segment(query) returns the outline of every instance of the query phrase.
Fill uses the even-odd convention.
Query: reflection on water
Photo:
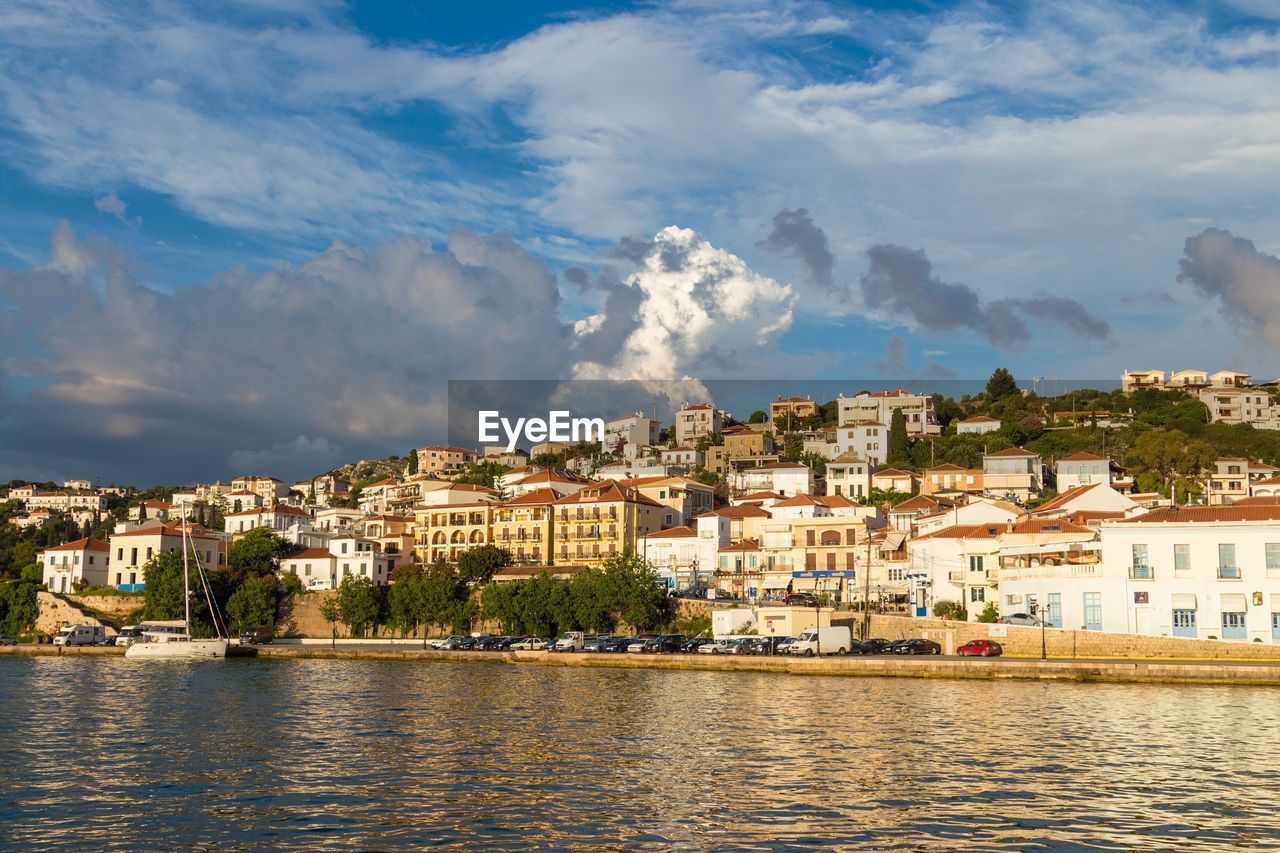
[[[406,847],[564,848],[608,844],[634,849],[840,847],[1017,849],[1095,845],[1121,849],[1280,844],[1276,799],[1280,786],[1280,721],[1275,692],[1264,689],[817,678],[754,674],[322,660],[139,664],[118,659],[2,658],[0,667],[0,848],[164,849],[181,843],[251,848]]]

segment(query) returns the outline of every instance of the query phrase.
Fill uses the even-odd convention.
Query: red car
[[[1002,647],[995,641],[978,639],[968,642],[958,647],[956,654],[962,656],[980,656],[984,657],[997,656],[1002,655]]]

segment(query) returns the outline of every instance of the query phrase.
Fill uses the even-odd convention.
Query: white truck
[[[585,636],[583,632],[575,631],[570,631],[562,635],[556,642],[553,650],[558,652],[579,651],[583,650],[585,643]]]
[[[104,626],[95,626],[77,625],[63,627],[54,638],[53,642],[54,646],[75,646],[94,645],[101,641],[105,640],[106,635]]]
[[[787,654],[813,656],[819,654],[846,654],[852,649],[852,635],[849,626],[829,626],[831,627],[809,628],[804,631],[786,647]]]

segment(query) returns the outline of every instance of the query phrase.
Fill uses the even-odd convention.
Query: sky
[[[1008,365],[1017,377],[1116,380],[1123,369],[1239,368],[1270,379],[1280,373],[1280,8],[1268,0],[1217,2],[858,3],[750,2],[467,4],[251,0],[214,4],[12,0],[0,7],[0,479],[86,477],[141,485],[190,483],[252,472],[292,478],[443,439],[449,379],[779,379],[779,392],[809,380],[977,379]]]

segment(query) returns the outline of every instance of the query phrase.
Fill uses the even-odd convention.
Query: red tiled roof
[[[109,543],[100,540],[89,538],[82,538],[77,540],[72,541],[44,549],[46,551],[84,551],[109,552]]]
[[[1019,447],[1012,447],[999,451],[985,454],[988,457],[1023,457],[1036,456],[1037,454]]]
[[[716,516],[731,518],[772,518],[771,513],[755,504],[745,504],[745,505],[720,508],[700,514],[697,518]]]
[[[1266,521],[1280,521],[1280,502],[1266,504],[1260,503],[1243,505],[1239,503],[1221,506],[1171,507],[1158,508],[1142,515],[1133,517],[1116,524],[1155,523],[1204,523]]]
[[[886,468],[873,473],[871,478],[884,477],[894,478],[903,477],[918,477],[918,474],[900,469],[892,468]]]
[[[988,416],[978,415],[961,420],[957,423],[986,423],[990,422],[995,423],[999,423],[999,420]]]
[[[678,538],[696,536],[697,534],[695,530],[687,526],[678,526],[669,528],[653,533],[647,534],[647,538],[651,539],[658,538]]]
[[[180,538],[183,534],[180,526],[165,524],[140,528],[112,534],[111,538],[127,536],[139,536],[160,535]],[[220,540],[220,537],[209,534],[193,528],[189,528],[189,535],[193,538]]]
[[[1080,485],[1067,490],[1035,508],[1036,513],[1059,509],[1079,497],[1102,484],[1095,483]]]
[[[753,539],[745,539],[740,542],[729,545],[719,549],[721,551],[755,551],[760,549],[759,543]]]
[[[939,501],[924,495],[918,495],[901,502],[890,509],[890,513],[916,512],[932,510],[936,510],[940,505]]]
[[[615,481],[607,480],[600,484],[593,485],[558,499],[555,503],[559,505],[586,503],[631,502],[659,507],[663,505],[635,491],[625,490]]]
[[[324,548],[308,548],[289,557],[285,558],[286,560],[309,559],[331,558],[333,556],[330,551]]]
[[[1101,456],[1085,451],[1080,451],[1059,460],[1064,462],[1069,461],[1109,461],[1108,457]]]

